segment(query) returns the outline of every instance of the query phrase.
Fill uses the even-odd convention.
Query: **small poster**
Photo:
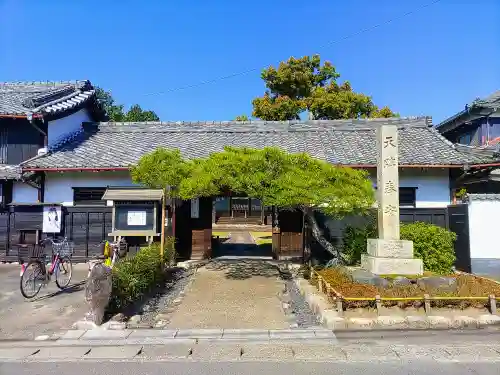
[[[191,199],[191,218],[199,218],[199,199],[197,198],[193,199]]]
[[[128,211],[127,216],[127,225],[130,226],[145,226],[146,224],[146,211]]]
[[[43,225],[42,227],[43,233],[60,233],[61,229],[62,216],[61,215],[61,206],[43,206]]]

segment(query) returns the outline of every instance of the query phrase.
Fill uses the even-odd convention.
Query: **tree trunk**
[[[312,208],[303,208],[302,211],[311,226],[313,236],[320,245],[331,254],[334,258],[338,259],[339,255],[337,250],[324,236],[323,232],[319,226],[314,216],[314,212]]]

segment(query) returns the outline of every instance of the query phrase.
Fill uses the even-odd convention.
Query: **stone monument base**
[[[397,274],[398,275],[423,275],[423,263],[421,259],[400,258],[388,257],[376,257],[366,254],[362,254],[361,261],[361,267],[366,270],[374,274],[379,275]]]

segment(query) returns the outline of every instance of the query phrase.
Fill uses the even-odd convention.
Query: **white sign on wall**
[[[127,216],[127,225],[132,226],[145,226],[146,224],[146,211],[128,211]]]
[[[191,218],[199,218],[199,198],[194,198],[196,199],[191,199]]]
[[[42,226],[43,233],[60,233],[61,229],[61,223],[62,219],[61,212],[61,206],[44,206],[43,209],[43,228]]]

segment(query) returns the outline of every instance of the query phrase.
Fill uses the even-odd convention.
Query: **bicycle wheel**
[[[20,279],[20,287],[21,293],[25,298],[30,299],[35,297],[39,292],[45,279],[44,269],[40,261],[36,260],[32,260],[28,262],[28,263]]]
[[[58,267],[55,271],[56,275],[55,281],[58,288],[63,289],[67,287],[70,284],[72,275],[72,263],[70,257],[64,256],[59,261]]]

